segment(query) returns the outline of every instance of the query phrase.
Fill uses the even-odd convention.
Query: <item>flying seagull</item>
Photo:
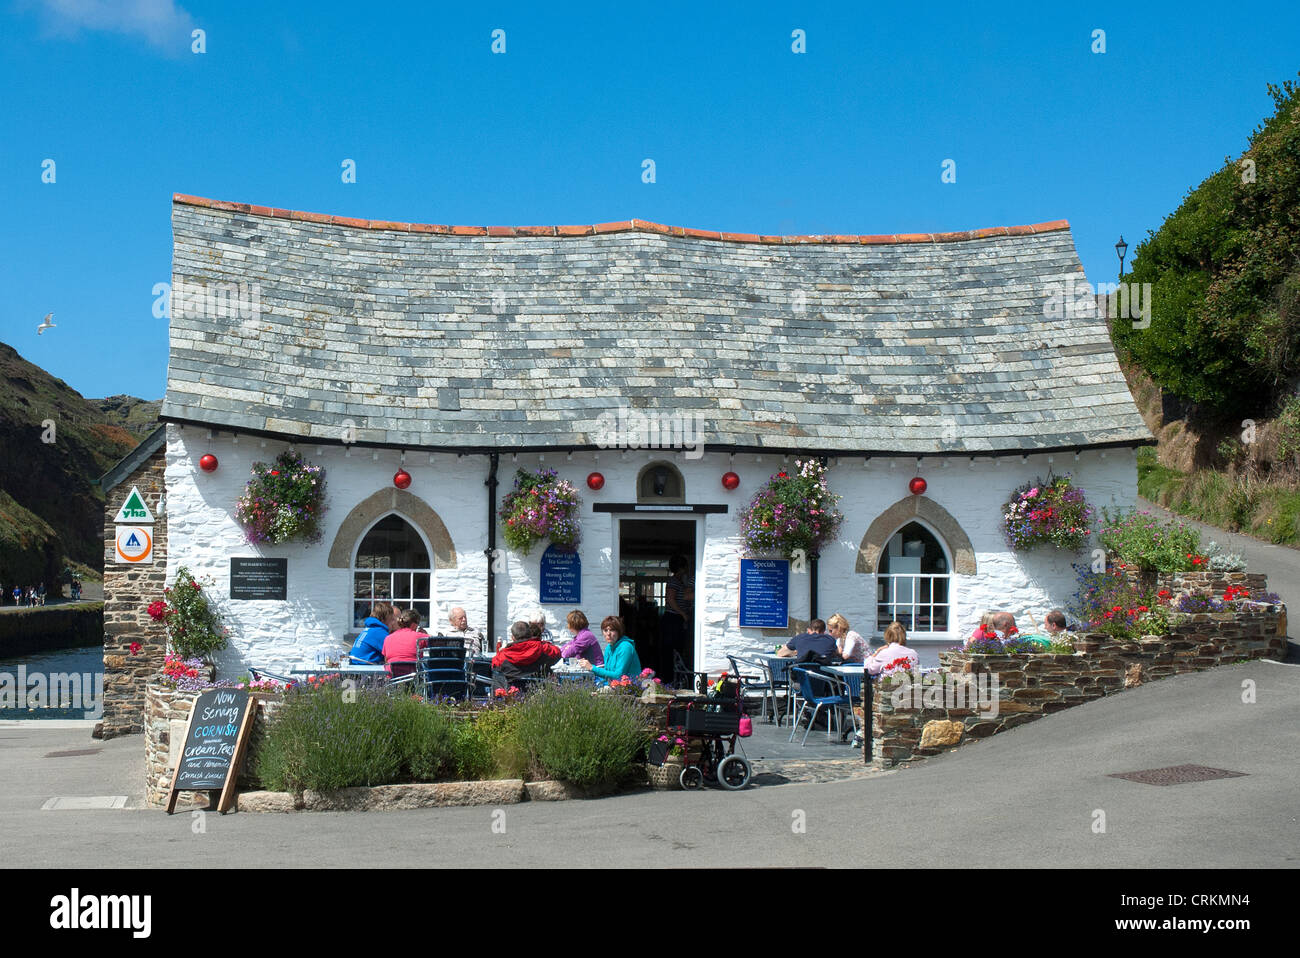
[[[47,313],[43,320],[41,325],[37,328],[38,335],[42,334],[45,329],[50,328],[55,328],[56,326],[52,321],[53,312]]]

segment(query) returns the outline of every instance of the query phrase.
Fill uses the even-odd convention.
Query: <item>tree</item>
[[[1266,414],[1300,376],[1300,84],[1287,80],[1280,86],[1268,85],[1276,110],[1252,132],[1247,150],[1200,184],[1154,234],[1137,246],[1131,271],[1121,281],[1152,284],[1151,327],[1137,330],[1128,320],[1118,319],[1113,324],[1114,343],[1167,391],[1226,415]]]

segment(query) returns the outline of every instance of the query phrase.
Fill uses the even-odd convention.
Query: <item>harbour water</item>
[[[58,649],[0,660],[0,720],[29,719],[83,719],[88,717],[89,698],[96,687],[102,688],[103,650],[101,646]],[[51,694],[54,689],[64,690],[62,695]],[[76,697],[69,693],[69,687],[77,691]],[[34,692],[37,688],[43,691],[38,697]],[[25,681],[20,692],[20,677]],[[71,680],[74,676],[78,677],[74,684]]]

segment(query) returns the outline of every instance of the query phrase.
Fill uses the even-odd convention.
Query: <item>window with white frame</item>
[[[890,622],[897,621],[906,629],[909,637],[951,637],[951,560],[942,542],[930,529],[918,522],[911,522],[899,529],[889,541],[881,557],[877,578],[877,612],[876,631],[879,635]]]
[[[388,602],[402,610],[414,609],[420,613],[423,625],[429,623],[434,605],[432,574],[428,545],[414,526],[396,514],[389,514],[371,527],[358,546],[352,570],[353,629],[360,630],[374,603]]]

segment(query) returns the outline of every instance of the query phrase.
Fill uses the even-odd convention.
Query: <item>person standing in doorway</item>
[[[681,655],[686,648],[693,611],[694,590],[693,579],[688,575],[689,564],[683,555],[675,555],[669,561],[669,578],[666,585],[665,608],[660,621],[660,640],[659,671],[664,672],[675,667],[674,654]]]

